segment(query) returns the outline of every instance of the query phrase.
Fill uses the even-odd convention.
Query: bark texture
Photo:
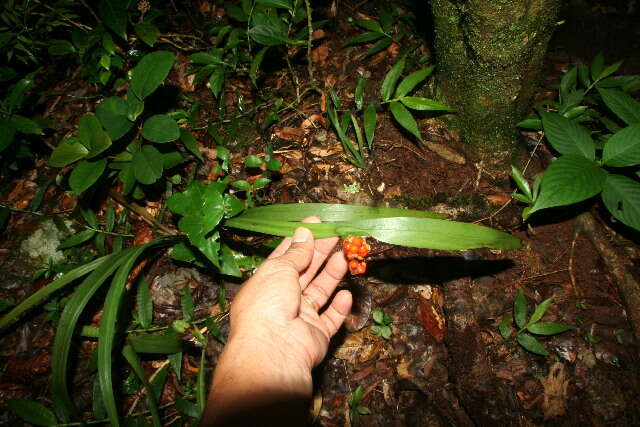
[[[517,149],[516,123],[523,119],[531,102],[549,41],[555,27],[561,0],[431,0],[435,26],[435,51],[439,70],[436,83],[439,95],[458,110],[453,124],[460,129],[463,139],[474,147],[489,165],[500,166],[511,160]]]

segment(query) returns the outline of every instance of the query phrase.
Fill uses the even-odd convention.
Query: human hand
[[[315,240],[307,228],[298,228],[293,237],[284,239],[257,271],[244,285],[233,301],[230,314],[231,329],[228,341],[218,361],[202,425],[222,426],[231,425],[303,425],[312,391],[311,369],[320,363],[326,354],[330,338],[337,332],[351,308],[352,295],[343,289],[330,298],[347,270],[347,263],[341,251],[329,257],[339,238]],[[308,217],[305,222],[321,222],[317,217]],[[318,272],[329,256],[324,268]]]

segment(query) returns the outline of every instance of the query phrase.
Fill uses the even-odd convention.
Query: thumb
[[[285,253],[276,259],[277,260],[284,261],[293,265],[295,269],[298,273],[302,273],[309,265],[313,257],[314,249],[314,239],[310,230],[304,227],[300,227],[295,230],[290,247],[286,251]]]

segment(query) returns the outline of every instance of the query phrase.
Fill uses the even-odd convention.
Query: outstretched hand
[[[333,238],[315,240],[308,229],[301,227],[296,230],[293,237],[284,239],[253,276],[244,284],[232,303],[229,339],[216,368],[205,421],[220,423],[239,421],[236,417],[239,409],[247,416],[242,422],[251,422],[250,409],[246,407],[247,402],[255,408],[269,408],[277,410],[278,405],[292,399],[301,401],[310,398],[312,390],[311,369],[319,364],[325,357],[330,339],[342,325],[351,308],[352,298],[348,291],[342,290],[333,295],[337,286],[347,270],[347,262],[341,252],[330,255],[338,240]],[[305,222],[321,222],[317,217],[309,217]],[[264,412],[258,416],[264,421]],[[244,402],[244,407],[237,402]]]

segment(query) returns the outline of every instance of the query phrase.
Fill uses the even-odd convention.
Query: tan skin
[[[233,301],[230,313],[230,332],[228,341],[218,361],[202,424],[207,426],[252,425],[286,425],[299,426],[304,425],[313,386],[311,372],[325,357],[330,339],[342,325],[352,306],[352,296],[347,290],[341,290],[331,297],[347,270],[347,263],[341,251],[330,256],[339,238],[315,239],[308,229],[302,227],[297,229],[292,238],[286,238],[243,286]],[[320,222],[318,217],[308,217],[305,222]]]

